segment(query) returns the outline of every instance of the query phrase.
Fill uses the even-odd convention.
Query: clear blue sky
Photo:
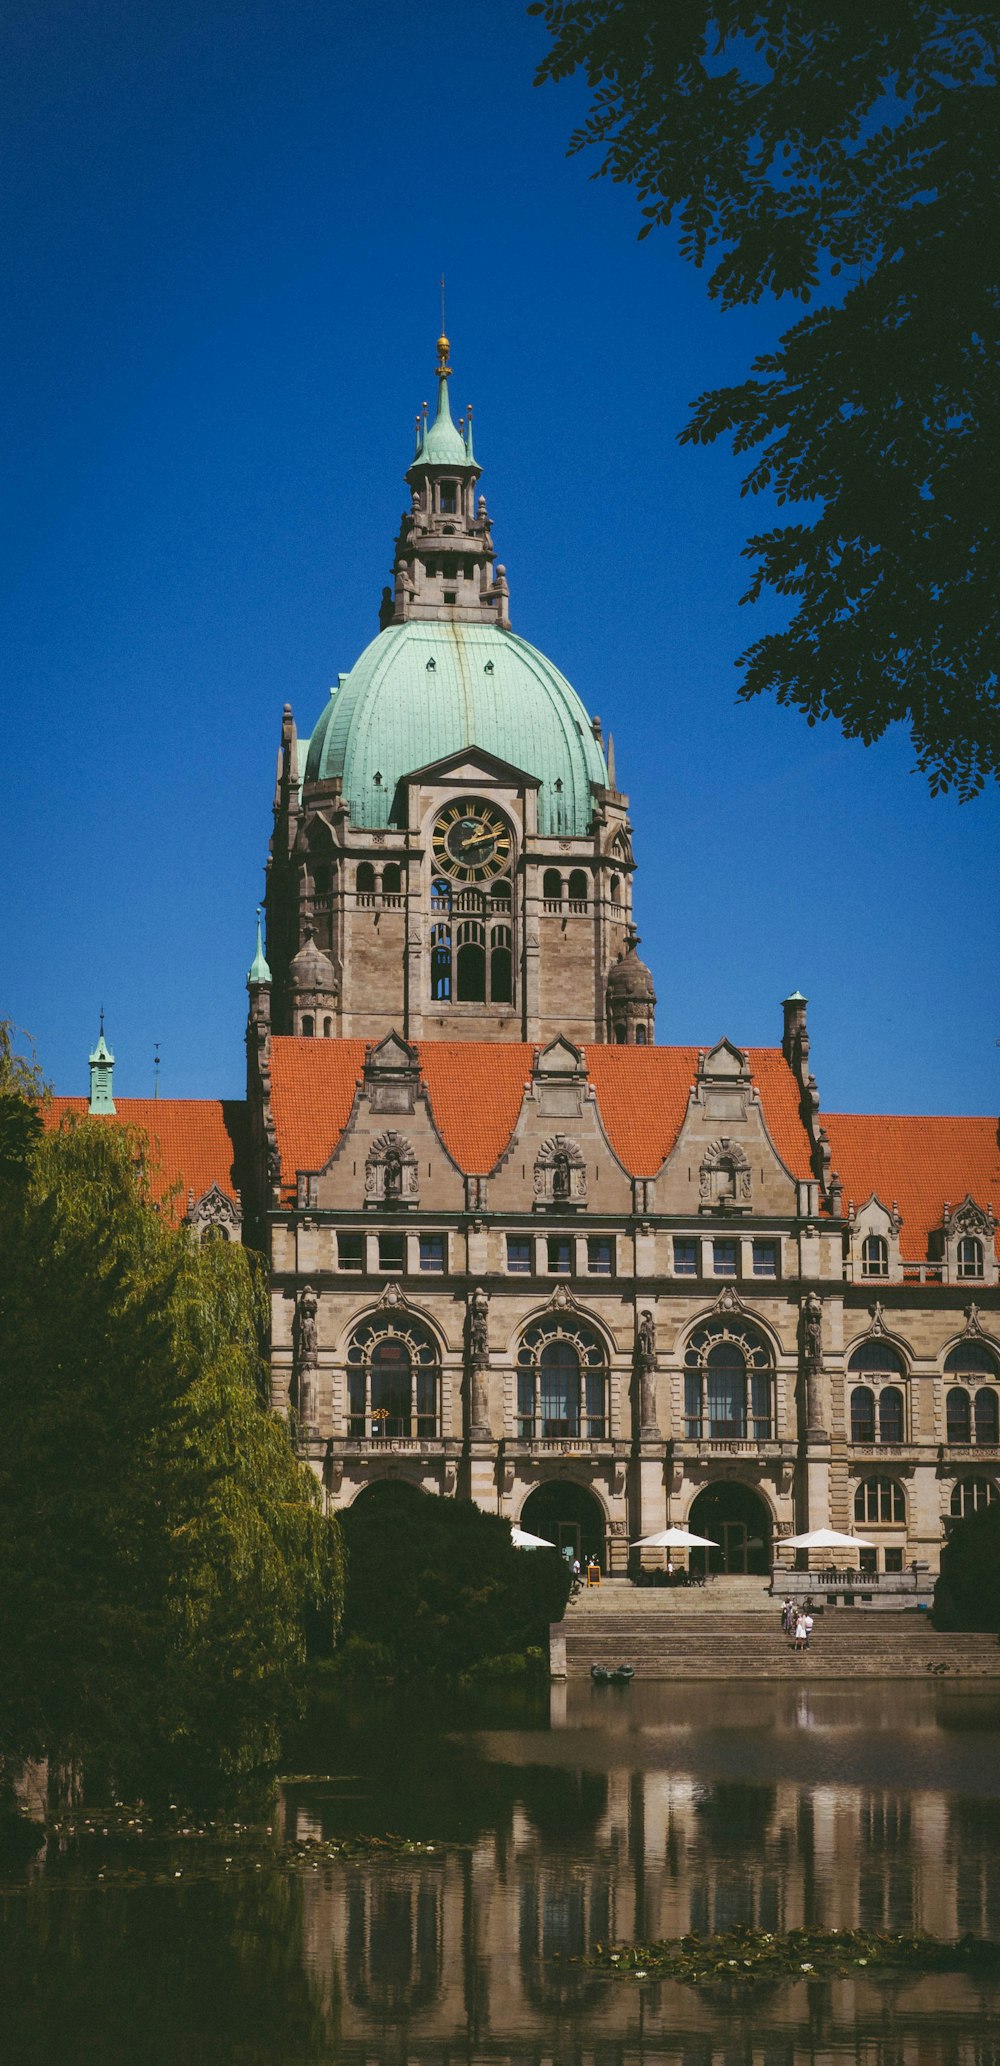
[[[103,1000],[122,1094],[148,1094],[158,1039],[164,1095],[238,1095],[254,906],[261,892],[281,705],[288,699],[307,733],[333,680],[371,637],[404,491],[413,413],[431,389],[439,273],[446,272],[457,402],[475,402],[476,440],[517,629],[552,655],[616,739],[619,781],[633,800],[642,950],[655,970],[661,1042],[776,1041],[785,991],[806,991],[821,1098],[828,1109],[992,1112],[1000,1105],[995,891],[999,805],[931,801],[902,733],[867,751],[768,703],[739,706],[734,658],[763,619],[740,608],[742,538],[763,512],[740,503],[733,457],[678,447],[675,435],[700,387],[737,376],[795,309],[718,314],[666,235],[636,243],[636,202],[564,154],[584,89],[532,87],[545,31],[510,0],[442,0],[432,9],[326,0],[13,0],[5,35],[3,429],[6,516],[2,555],[7,920],[2,1008],[29,1030],[58,1089],[81,1090]]]

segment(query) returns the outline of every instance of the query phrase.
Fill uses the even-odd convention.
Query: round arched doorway
[[[772,1519],[764,1500],[749,1487],[734,1481],[720,1481],[706,1486],[693,1502],[687,1524],[694,1533],[704,1535],[719,1546],[711,1550],[691,1550],[691,1567],[729,1575],[769,1575],[771,1568]]]
[[[519,1517],[519,1525],[526,1530],[554,1543],[562,1553],[580,1558],[581,1563],[592,1556],[606,1570],[606,1520],[600,1503],[590,1491],[568,1479],[558,1479],[539,1486],[528,1497]]]

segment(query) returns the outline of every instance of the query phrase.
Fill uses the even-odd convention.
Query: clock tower
[[[417,417],[414,454],[405,476],[411,497],[396,538],[392,583],[383,590],[378,633],[347,674],[340,675],[308,740],[300,741],[290,708],[284,711],[266,899],[274,1031],[309,1037],[381,1037],[393,1028],[407,1038],[545,1041],[558,1031],[575,1041],[652,1040],[652,1014],[623,1014],[614,1004],[621,966],[634,951],[631,828],[599,725],[553,662],[513,632],[506,570],[497,561],[473,443],[471,408],[456,427],[449,402],[450,346],[443,335],[438,341],[436,410]]]

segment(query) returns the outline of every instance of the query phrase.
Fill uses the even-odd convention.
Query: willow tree
[[[284,1424],[266,1406],[263,1273],[252,1254],[223,1242],[198,1247],[157,1202],[143,1137],[105,1119],[84,1118],[40,1137],[25,1173],[3,1183],[0,1230],[0,1654],[0,1749],[110,1769],[120,1786],[192,1791],[247,1775],[276,1757],[282,1726],[296,1708],[310,1624],[336,1629],[343,1593],[337,1524],[323,1515],[315,1482],[294,1457]]]
[[[553,80],[581,68],[594,97],[570,148],[596,150],[603,172],[637,190],[644,234],[673,225],[683,257],[707,270],[708,292],[722,310],[783,296],[814,305],[740,381],[700,396],[683,438],[704,444],[725,436],[750,462],[742,492],[772,491],[783,519],[747,539],[751,601],[768,589],[787,606],[787,624],[756,639],[743,656],[743,697],[768,691],[815,722],[829,718],[867,744],[895,721],[907,725],[931,788],[971,796],[1000,775],[996,489],[1000,386],[1000,283],[996,226],[1000,195],[1000,19],[995,8],[920,0],[536,0],[553,39],[539,77]]]

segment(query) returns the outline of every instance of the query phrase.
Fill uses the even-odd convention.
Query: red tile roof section
[[[366,1043],[360,1039],[320,1039],[277,1035],[271,1041],[271,1075],[272,1107],[282,1165],[282,1183],[293,1186],[297,1170],[317,1171],[325,1166],[343,1133],[363,1071]]]
[[[859,1208],[875,1192],[889,1210],[895,1198],[903,1218],[900,1241],[903,1258],[916,1262],[926,1259],[929,1233],[940,1228],[945,1201],[955,1208],[969,1192],[982,1208],[990,1204],[1000,1214],[1000,1155],[997,1122],[991,1118],[824,1114],[831,1144],[833,1168],[843,1181],[845,1213],[849,1199]]]
[[[421,1073],[443,1143],[459,1167],[470,1174],[488,1174],[506,1150],[518,1118],[525,1084],[530,1077],[535,1048],[527,1043],[432,1041],[417,1043]],[[631,1174],[654,1175],[676,1141],[697,1069],[697,1047],[612,1047],[595,1044],[586,1049],[587,1068],[610,1145]],[[324,1167],[346,1123],[363,1067],[365,1042],[282,1036],[271,1041],[272,1104],[282,1160],[283,1184],[293,1184],[296,1170]],[[809,1175],[808,1142],[798,1114],[798,1088],[778,1049],[750,1049],[751,1069],[762,1098],[766,1120],[777,1150],[795,1176]]]
[[[418,1043],[421,1072],[428,1091],[435,1121],[447,1151],[466,1173],[482,1175],[494,1168],[508,1145],[520,1111],[525,1083],[530,1079],[535,1050],[532,1044],[434,1041]]]
[[[215,1184],[234,1200],[240,1183],[238,1165],[243,1156],[246,1127],[246,1105],[240,1101],[147,1099],[125,1098],[116,1098],[116,1121],[142,1129],[149,1141],[152,1160],[151,1176],[155,1193],[162,1198],[176,1186],[175,1217],[182,1218],[187,1209],[189,1190],[196,1201]],[[55,1128],[65,1113],[87,1116],[88,1100],[82,1097],[54,1097],[45,1111],[45,1126]]]

